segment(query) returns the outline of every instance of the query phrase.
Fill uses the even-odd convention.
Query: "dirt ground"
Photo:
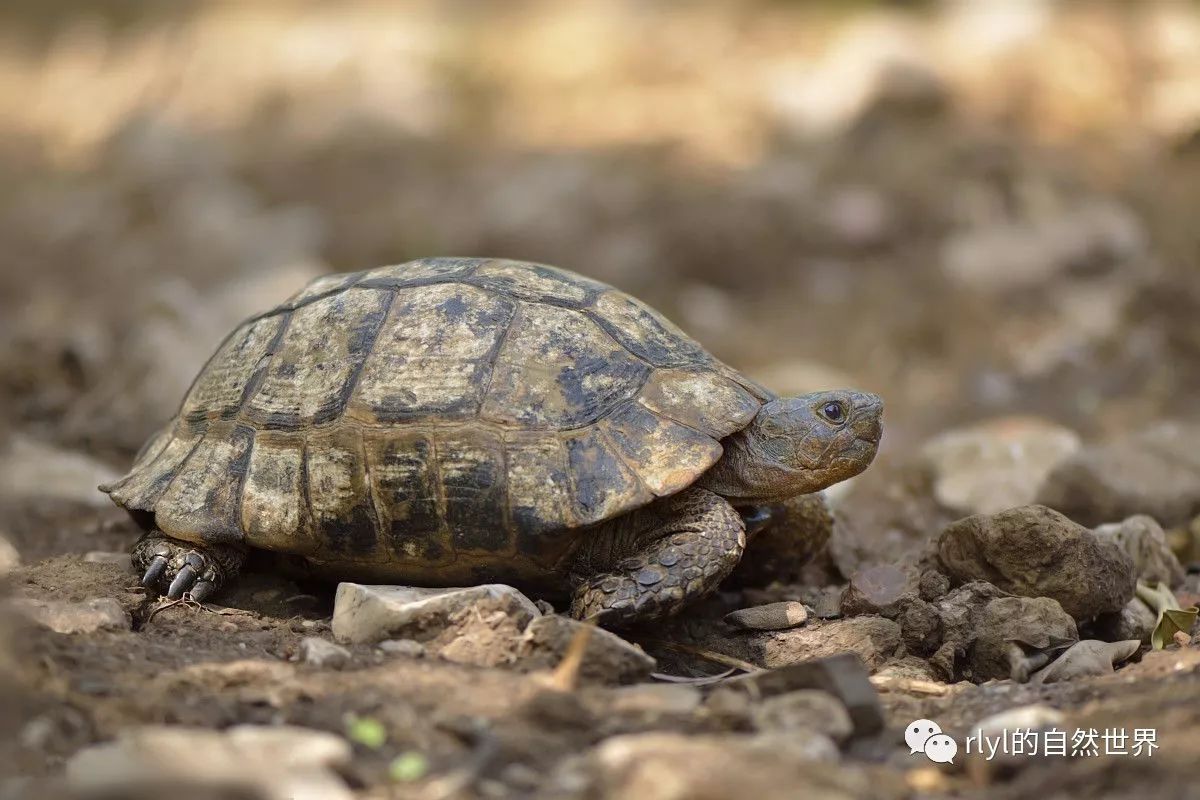
[[[277,303],[313,276],[437,255],[493,255],[556,264],[617,285],[658,307],[722,359],[782,393],[846,385],[881,393],[887,402],[886,433],[877,463],[838,499],[841,528],[805,586],[730,588],[676,625],[628,634],[678,675],[718,674],[728,665],[664,644],[756,600],[837,595],[854,565],[888,562],[901,540],[919,550],[954,516],[933,509],[929,486],[902,477],[932,436],[984,420],[1023,414],[1100,442],[1162,420],[1200,421],[1200,232],[1200,11],[1188,3],[1029,3],[646,3],[403,4],[180,3],[9,5],[0,15],[0,535],[20,556],[2,580],[10,598],[80,602],[111,597],[132,618],[131,629],[55,634],[8,608],[0,615],[0,765],[0,797],[54,797],[70,758],[137,726],[296,725],[355,739],[351,758],[336,771],[356,797],[798,797],[1200,797],[1200,646],[1145,652],[1111,675],[1046,685],[939,681],[899,651],[873,665],[886,728],[842,742],[832,761],[794,757],[803,740],[730,745],[731,734],[755,739],[754,704],[730,711],[714,683],[550,688],[542,665],[475,666],[354,645],[345,669],[317,668],[299,655],[303,637],[329,637],[334,588],[253,570],[215,605],[160,605],[123,566],[84,555],[127,551],[137,527],[91,487],[124,469],[147,436],[170,417],[197,368],[236,321]],[[902,731],[913,719],[934,719],[960,743],[982,717],[1035,703],[1061,710],[1066,728],[1156,728],[1153,757],[1031,758],[1009,765],[935,764],[908,753]],[[375,747],[350,735],[354,719],[380,722],[387,734]],[[175,797],[228,796],[177,785]]]

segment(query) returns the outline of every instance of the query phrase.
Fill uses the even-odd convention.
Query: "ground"
[[[1112,675],[1043,686],[1006,681],[941,683],[891,651],[871,667],[899,678],[877,681],[887,730],[841,742],[836,768],[810,762],[754,726],[754,705],[729,711],[712,684],[662,691],[588,681],[572,692],[553,687],[546,663],[524,664],[509,652],[512,631],[481,616],[470,630],[502,651],[493,667],[420,657],[354,644],[345,669],[317,668],[299,656],[304,637],[329,638],[334,586],[295,583],[271,570],[252,570],[218,606],[158,605],[123,567],[84,555],[125,552],[138,532],[93,486],[126,467],[145,438],[170,417],[197,368],[231,327],[323,272],[362,269],[428,255],[492,255],[553,263],[617,285],[658,307],[722,359],[783,393],[850,385],[886,398],[885,436],[877,463],[852,487],[835,490],[839,528],[803,588],[732,587],[677,625],[627,634],[679,674],[725,670],[694,651],[725,610],[768,599],[837,597],[855,569],[918,555],[962,509],[945,508],[938,483],[912,467],[933,436],[1016,414],[1090,444],[1171,419],[1195,420],[1200,373],[1200,244],[1194,222],[1200,161],[1200,18],[1189,4],[927,3],[912,11],[884,4],[703,3],[626,6],[521,3],[505,14],[476,5],[412,3],[403,15],[366,1],[338,7],[192,2],[167,13],[132,2],[43,14],[34,3],[5,9],[0,59],[0,536],[20,557],[2,581],[8,598],[58,601],[114,600],[131,618],[131,629],[55,634],[8,608],[0,616],[0,760],[13,764],[0,795],[50,796],[72,756],[140,725],[294,724],[354,739],[352,758],[336,770],[356,797],[668,797],[805,791],[847,797],[1190,796],[1200,740],[1200,649],[1190,644],[1142,654]],[[1156,728],[1159,747],[1151,757],[1031,758],[1003,767],[968,761],[939,766],[907,751],[901,731],[915,718],[934,719],[960,742],[984,716],[1032,703],[1061,709],[1065,728]],[[950,464],[981,497],[995,495],[972,455]],[[818,655],[828,621],[809,620],[813,638],[791,656]],[[383,743],[353,733],[364,719],[383,725]],[[1160,520],[1175,536],[1187,521]],[[645,732],[676,738],[615,739]]]

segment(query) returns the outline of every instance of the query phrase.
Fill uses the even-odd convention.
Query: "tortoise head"
[[[874,394],[849,390],[835,390],[777,399],[765,404],[747,427],[724,440],[725,454],[705,476],[701,484],[735,502],[769,502],[818,491],[862,472],[874,459],[882,433],[883,400]]]

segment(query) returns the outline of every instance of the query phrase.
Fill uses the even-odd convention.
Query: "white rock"
[[[1017,729],[1039,732],[1052,728],[1064,729],[1065,716],[1061,711],[1045,705],[1035,704],[1013,708],[987,717],[979,721],[968,734],[980,745],[965,756],[967,772],[983,781],[996,767],[1016,766],[1028,761],[1028,756],[1007,754],[999,748],[989,759],[990,747],[986,742],[995,742],[1006,736],[1009,742]]]
[[[332,628],[335,638],[347,642],[376,642],[399,635],[405,637],[423,633],[436,633],[447,626],[452,614],[486,600],[497,601],[522,626],[541,615],[538,609],[527,597],[512,587],[501,584],[487,584],[473,587],[437,589],[402,586],[356,584],[340,583],[336,594]]]
[[[2,578],[20,567],[21,561],[20,554],[14,545],[2,534],[0,534],[0,578]]]
[[[319,668],[341,669],[351,661],[352,656],[349,650],[325,639],[318,637],[309,636],[302,639],[300,643],[300,655],[304,662]]]
[[[96,489],[98,485],[115,479],[118,473],[111,468],[81,453],[66,450],[20,435],[14,435],[0,454],[0,473],[6,477],[0,485],[0,494],[9,498],[20,499],[35,497],[63,500],[103,507],[110,505],[108,499]]]
[[[82,602],[53,601],[21,598],[10,601],[11,607],[41,626],[62,634],[92,633],[101,630],[130,630],[131,618],[114,598],[97,598]]]
[[[66,765],[67,784],[80,794],[135,795],[175,782],[185,785],[214,787],[226,791],[237,788],[258,793],[270,800],[351,800],[354,795],[331,769],[349,763],[352,748],[345,740],[328,733],[290,726],[240,726],[222,732],[199,728],[149,726],[124,730],[116,741],[89,747],[73,756]]]
[[[83,561],[90,563],[112,564],[127,572],[131,572],[132,568],[131,555],[127,552],[92,551],[85,554]]]
[[[1053,468],[1080,449],[1080,439],[1073,431],[1053,423],[1031,417],[1002,417],[969,427],[948,431],[929,441],[921,450],[921,457],[933,474],[935,497],[943,507],[965,514],[994,513],[1033,502],[1044,480]]]

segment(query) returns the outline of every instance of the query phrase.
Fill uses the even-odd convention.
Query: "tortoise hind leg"
[[[744,520],[726,500],[703,488],[690,488],[617,520],[587,544],[573,572],[582,576],[572,598],[571,615],[582,620],[592,618],[604,626],[618,626],[670,616],[691,602],[715,590],[736,566],[746,546]]]
[[[212,544],[201,545],[170,538],[160,532],[154,531],[146,534],[134,544],[131,553],[135,569],[143,574],[141,582],[144,587],[176,600],[188,592],[192,599],[201,602],[210,597],[238,573],[245,558],[244,550],[230,545]]]

